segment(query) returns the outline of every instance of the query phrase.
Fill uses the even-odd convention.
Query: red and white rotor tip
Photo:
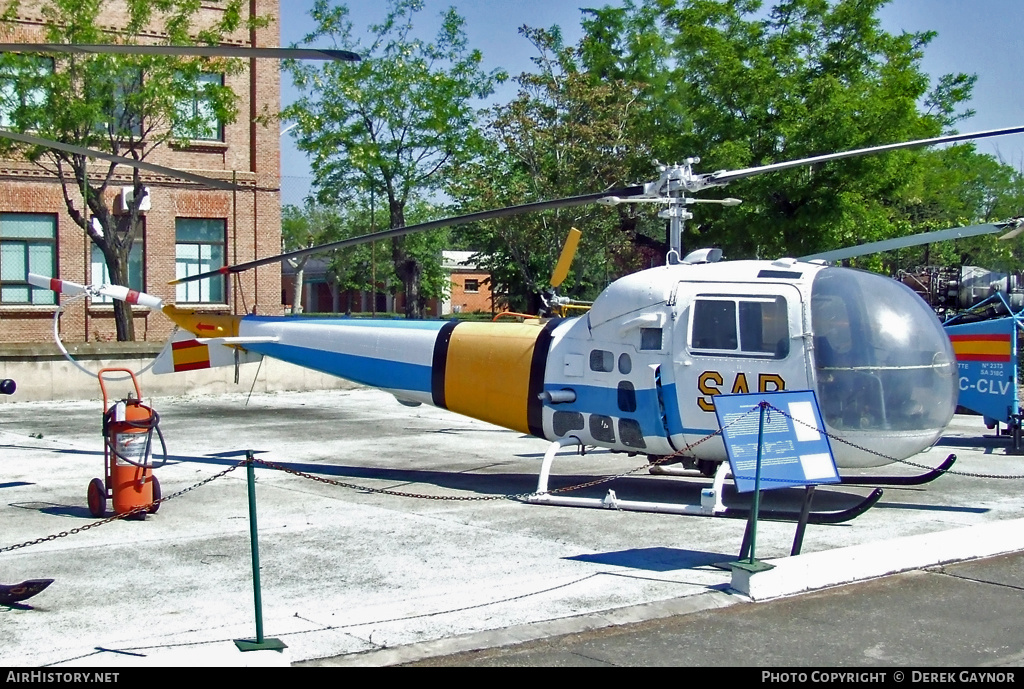
[[[85,293],[95,297],[101,296],[124,301],[130,304],[159,309],[163,308],[163,301],[158,297],[142,292],[135,291],[123,286],[111,285],[90,286],[29,273],[27,279],[31,285],[69,295],[77,295]]]

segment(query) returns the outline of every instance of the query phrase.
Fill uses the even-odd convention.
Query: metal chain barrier
[[[254,462],[270,468],[325,484],[371,493],[412,498],[447,501],[467,501],[524,500],[539,494],[536,492],[483,496],[442,496],[412,493],[387,489],[378,489],[322,477],[292,469],[283,465],[254,457]],[[565,487],[547,490],[547,494],[568,492],[598,485],[629,476],[685,455],[699,445],[716,436],[721,435],[724,429],[720,429],[671,454],[619,474],[606,476],[587,482]],[[731,423],[737,423],[755,410],[751,410]]]
[[[535,492],[483,496],[439,496],[363,486],[327,478],[296,470],[275,462],[254,458],[253,462],[268,468],[329,485],[375,494],[431,500],[474,502],[505,500],[524,500],[539,494]],[[228,468],[194,485],[163,497],[151,504],[83,526],[23,543],[0,548],[0,553],[7,552],[73,535],[150,510],[154,506],[178,497],[220,478],[246,464],[246,460],[242,460]],[[564,493],[599,485],[636,474],[644,470],[684,457],[699,445],[723,433],[724,427],[696,441],[673,453],[621,473],[570,486],[548,490],[547,494]],[[839,442],[892,463],[898,463],[920,469],[931,470],[929,466],[894,458],[838,437],[792,416],[788,412],[765,402],[766,410],[780,413],[785,417],[823,434],[831,441]],[[974,478],[1013,480],[1024,479],[1024,475],[979,474],[948,469],[944,473]],[[731,423],[738,423],[748,415],[760,409],[758,405]],[[580,454],[585,454],[582,448]]]
[[[141,513],[151,511],[153,507],[166,501],[176,498],[222,477],[246,463],[244,459],[229,468],[196,484],[156,500],[150,504],[141,506],[122,514],[116,514],[110,517],[85,525],[23,543],[0,548],[0,553],[7,552],[73,535],[119,520],[128,518]]]
[[[802,420],[795,418],[783,410],[770,404],[766,404],[768,409],[778,412],[788,418],[809,428],[813,428],[827,437],[831,441],[836,441],[861,451],[881,458],[889,462],[902,464],[920,469],[932,470],[933,467],[905,460],[900,460],[830,434],[825,430],[816,428]],[[981,474],[948,469],[944,473],[973,478],[1016,480],[1024,479],[1024,475],[1019,474],[1015,475]]]

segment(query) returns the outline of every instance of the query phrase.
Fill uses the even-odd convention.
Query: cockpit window
[[[838,429],[879,430],[913,430],[942,428],[952,415],[955,403],[955,360],[949,341],[935,315],[919,297],[903,285],[887,277],[846,268],[827,268],[820,271],[812,283],[811,314],[818,400],[827,424]]]
[[[702,296],[694,301],[692,312],[691,331],[691,348],[695,353],[734,356],[752,356],[781,359],[789,355],[789,337],[787,303],[783,297],[746,297]]]

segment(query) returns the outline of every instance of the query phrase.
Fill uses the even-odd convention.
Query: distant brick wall
[[[482,312],[490,312],[492,308],[490,284],[488,280],[489,274],[485,272],[474,271],[460,272],[452,273],[451,279],[452,283],[450,301],[452,310],[463,313]],[[467,281],[469,285],[467,290]]]
[[[226,80],[238,96],[238,121],[225,127],[224,142],[205,142],[183,149],[164,147],[153,152],[150,162],[253,186],[254,190],[234,192],[201,189],[187,183],[144,172],[143,179],[150,190],[152,210],[146,213],[144,234],[145,290],[173,302],[176,288],[166,284],[175,277],[175,218],[223,218],[227,228],[226,260],[230,265],[280,253],[280,199],[277,190],[280,185],[280,157],[278,124],[271,122],[268,127],[254,121],[264,111],[276,114],[280,108],[280,66],[276,60],[251,60],[245,71]],[[62,279],[90,283],[91,243],[67,213],[61,188],[50,175],[23,160],[0,160],[0,213],[53,213],[57,220],[57,273]],[[202,306],[213,310],[281,314],[281,266],[274,264],[245,273],[229,282],[226,307]],[[0,304],[0,343],[51,342],[54,307]],[[109,304],[85,304],[79,300],[65,310],[60,320],[61,337],[69,342],[100,342],[114,339],[113,309]],[[279,0],[250,0],[246,10],[274,17],[269,27],[255,31],[241,30],[228,39],[234,45],[279,46]],[[42,41],[42,24],[37,2],[23,0],[9,41]],[[173,325],[161,314],[138,308],[135,314],[136,340],[161,341],[169,335]],[[131,184],[131,170],[124,168],[108,193],[112,201],[121,187]],[[111,30],[118,29],[121,13],[113,2],[102,23]],[[211,18],[222,10],[204,2],[202,12]],[[96,165],[97,174],[106,166]],[[81,195],[70,194],[75,202]]]

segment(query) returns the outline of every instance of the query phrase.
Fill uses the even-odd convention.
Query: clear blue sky
[[[978,75],[971,107],[978,113],[958,126],[962,133],[1024,124],[1024,90],[1022,86],[1024,50],[1024,0],[893,0],[880,14],[884,28],[891,32],[932,30],[938,34],[926,51],[923,66],[935,79],[944,73],[961,72]],[[485,69],[503,68],[513,75],[531,69],[532,46],[516,31],[524,24],[547,27],[558,24],[568,44],[575,43],[581,37],[579,8],[621,3],[572,0],[425,0],[425,9],[419,14],[423,22],[434,21],[447,6],[454,6],[464,18],[470,46],[482,50]],[[291,45],[312,29],[308,12],[314,0],[282,0],[281,46]],[[978,151],[995,154],[1018,169],[1024,169],[1024,134],[979,142]],[[355,31],[383,18],[386,8],[386,0],[357,0],[348,2]],[[304,155],[296,150],[287,134],[282,141],[282,167],[285,175],[310,175]],[[281,90],[284,103],[296,96],[287,82]],[[424,36],[433,36],[434,30],[424,25]],[[499,94],[503,99],[514,92]]]

